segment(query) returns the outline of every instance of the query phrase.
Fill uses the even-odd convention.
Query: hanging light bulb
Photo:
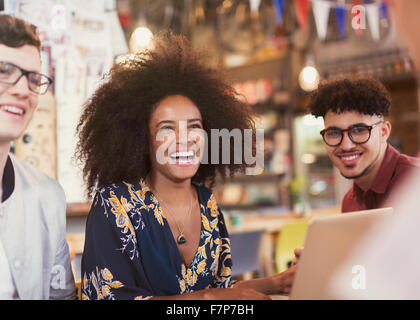
[[[317,89],[320,81],[320,78],[318,70],[315,67],[313,62],[313,58],[309,57],[308,56],[306,65],[302,70],[299,75],[299,84],[302,89],[307,92],[312,91]]]
[[[152,44],[153,33],[146,27],[139,27],[134,30],[134,31],[131,36],[130,41],[130,49],[132,52],[139,51],[146,49],[151,48]]]

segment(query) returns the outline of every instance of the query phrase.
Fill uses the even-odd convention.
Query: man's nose
[[[348,150],[354,148],[356,144],[350,139],[349,132],[347,131],[348,132],[343,132],[343,137],[342,141],[340,145],[340,149],[341,148],[345,150]]]

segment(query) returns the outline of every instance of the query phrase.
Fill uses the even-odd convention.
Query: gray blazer
[[[20,299],[76,299],[76,288],[70,262],[69,249],[65,238],[66,232],[66,202],[65,195],[60,185],[48,176],[10,155],[14,169],[15,177],[15,184],[13,192],[7,200],[0,204],[0,235],[9,264],[12,276]]]

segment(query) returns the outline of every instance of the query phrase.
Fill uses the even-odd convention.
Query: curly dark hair
[[[383,116],[387,116],[390,108],[391,102],[390,94],[381,82],[373,78],[361,77],[355,77],[323,82],[310,96],[308,106],[309,111],[316,117],[320,116],[325,117],[326,112],[331,111],[335,113],[339,113],[347,111],[356,111],[362,114]]]
[[[0,44],[3,44],[9,47],[17,48],[21,47],[25,45],[31,45],[36,47],[40,52],[41,46],[41,42],[37,33],[37,28],[33,25],[19,18],[18,18],[3,14],[0,14]]]
[[[254,114],[229,83],[225,74],[221,69],[207,66],[202,62],[202,54],[194,50],[186,37],[165,32],[156,37],[153,49],[126,56],[122,61],[114,65],[104,79],[103,83],[86,103],[80,120],[77,127],[78,141],[75,158],[83,164],[83,174],[87,183],[88,195],[92,196],[95,188],[111,183],[123,181],[136,181],[140,178],[145,178],[151,167],[149,151],[149,121],[152,113],[160,101],[170,95],[183,95],[195,103],[202,115],[203,128],[211,140],[211,129],[251,129],[255,134]],[[230,163],[224,165],[221,160],[218,164],[201,164],[193,179],[194,183],[213,185],[217,174],[224,177],[237,172],[243,172],[249,166],[243,160],[241,164]],[[211,156],[211,144],[209,141],[207,149]],[[233,159],[232,138],[231,141],[231,159]],[[251,150],[255,153],[255,138]]]

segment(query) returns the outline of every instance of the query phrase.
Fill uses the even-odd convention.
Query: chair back
[[[293,222],[288,223],[283,226],[280,232],[276,245],[275,259],[276,265],[276,269],[278,273],[282,272],[288,269],[292,262],[295,256],[294,251],[295,248],[300,248],[303,246],[308,225],[309,221],[308,219],[300,219],[299,221]]]
[[[261,237],[264,231],[260,230],[258,231],[246,232],[234,233],[230,234],[231,250],[232,261],[233,265],[232,270],[232,275],[233,277],[241,275],[245,273],[252,272],[257,272],[259,278],[262,276],[262,270],[259,256]]]

